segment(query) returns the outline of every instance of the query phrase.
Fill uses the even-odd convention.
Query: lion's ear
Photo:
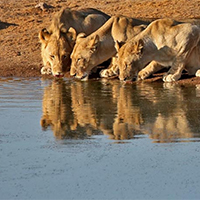
[[[142,54],[143,52],[144,45],[144,41],[141,39],[140,39],[135,43],[134,48],[134,52],[138,54]]]
[[[51,35],[47,30],[45,27],[44,29],[42,29],[39,33],[39,38],[41,43],[46,43],[49,39]]]
[[[77,34],[76,30],[72,27],[70,27],[67,32],[66,35],[67,33],[67,38],[71,41],[75,42],[77,35]]]
[[[69,43],[72,48],[74,47],[77,35],[77,34],[76,30],[72,27],[70,27],[66,33],[67,38]]]
[[[79,33],[76,39],[76,43],[80,42],[82,39],[86,37],[86,34],[84,33]]]
[[[115,41],[115,48],[118,53],[119,51],[119,49],[126,43],[124,42],[120,42],[116,40]]]
[[[89,46],[92,51],[95,51],[97,49],[99,42],[99,36],[97,35],[95,35],[89,43]]]
[[[118,53],[120,48],[120,43],[116,40],[115,41],[115,48]]]

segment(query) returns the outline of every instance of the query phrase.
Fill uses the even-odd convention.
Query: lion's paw
[[[41,72],[42,75],[51,75],[52,73],[51,68],[49,67],[42,67]]]
[[[100,75],[101,77],[106,78],[110,77],[114,75],[115,75],[112,70],[108,69],[103,69],[105,70],[101,70]]]
[[[143,80],[149,76],[149,73],[146,71],[140,71],[138,74],[137,79],[138,81]]]
[[[200,69],[196,71],[195,75],[196,77],[200,77]]]
[[[163,81],[166,82],[172,82],[177,81],[180,77],[180,76],[172,74],[165,74],[163,77]]]

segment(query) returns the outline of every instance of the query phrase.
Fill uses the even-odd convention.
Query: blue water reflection
[[[128,84],[125,85],[116,80],[107,80],[83,82],[79,81],[53,80],[44,88],[43,101],[43,114],[41,118],[41,125],[45,131],[50,126],[56,139],[82,138],[80,139],[89,138],[93,135],[107,135],[109,139],[120,140],[136,139],[146,135],[155,142],[182,142],[199,141],[200,135],[200,127],[199,129],[200,115],[199,108],[200,100],[199,95],[200,91],[198,86],[182,86],[174,84],[152,83]]]
[[[118,80],[93,80],[86,82],[81,82],[67,79],[61,80],[34,78],[30,79],[10,78],[0,78],[0,199],[103,199],[107,200],[116,199],[200,199],[200,173],[199,169],[200,163],[199,128],[199,111],[200,93],[199,86],[191,86],[167,85],[160,83],[123,85]]]

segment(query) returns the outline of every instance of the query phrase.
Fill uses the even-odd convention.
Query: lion
[[[82,100],[84,97],[78,95],[83,92],[83,91],[79,84],[75,84],[66,82],[62,79],[54,79],[51,83],[44,88],[43,100],[42,101],[42,116],[40,122],[42,129],[45,130],[51,128],[56,139],[62,140],[63,139],[76,139],[80,138],[82,139],[87,138],[96,131],[96,121],[92,114],[94,113],[90,104],[86,103]],[[82,98],[77,98],[77,96],[80,97]]]
[[[105,24],[96,31],[86,37],[86,34],[80,33],[77,37],[76,43],[73,50],[71,54],[71,58],[72,62],[71,64],[70,75],[80,79],[87,79],[92,70],[97,66],[107,60],[113,57],[115,58],[116,51],[115,46],[115,39],[123,43],[132,37],[136,35],[146,28],[146,26],[150,22],[137,19],[130,18],[122,16],[112,16]],[[114,61],[112,61],[110,67],[101,72],[101,76],[104,77],[112,76],[118,73],[118,66],[116,66]]]
[[[70,55],[74,46],[77,34],[83,32],[88,35],[95,31],[105,23],[110,17],[106,14],[98,10],[91,8],[82,9],[78,10],[71,10],[67,8],[63,9],[55,15],[50,26],[47,31],[46,27],[39,32],[39,38],[41,45],[41,54],[44,66],[41,70],[41,74],[52,74],[59,77],[64,75],[65,72],[69,71],[71,62]]]
[[[177,81],[181,76],[183,69],[187,70],[190,75],[200,76],[200,53],[200,29],[197,25],[190,23],[184,23],[180,22],[170,19],[160,19],[151,23],[146,29],[136,36],[130,40],[120,48],[118,41],[114,41],[116,42],[115,48],[116,47],[118,54],[119,79],[124,81],[133,79],[142,80],[154,73],[165,67],[171,67],[169,71],[163,76],[163,82],[170,82]]]

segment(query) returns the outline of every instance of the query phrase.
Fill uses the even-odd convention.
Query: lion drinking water
[[[92,70],[98,65],[111,58],[115,58],[116,51],[115,46],[115,40],[121,41],[121,43],[125,42],[132,37],[136,35],[146,28],[146,25],[150,22],[137,19],[130,18],[122,16],[112,16],[107,22],[96,31],[86,37],[85,34],[80,33],[77,37],[76,43],[74,47],[73,51],[71,55],[72,62],[70,72],[70,76],[75,76],[80,79],[88,78],[88,77]],[[118,74],[118,66],[113,62],[116,60],[112,60],[111,64],[109,68],[102,71],[100,76],[106,77]]]
[[[79,10],[71,10],[66,8],[57,13],[54,18],[48,30],[46,28],[41,30],[39,34],[39,38],[41,43],[41,54],[43,61],[44,66],[41,70],[41,74],[52,74],[59,77],[64,75],[65,72],[70,70],[70,63],[71,65],[70,55],[73,49],[75,43],[76,37],[78,33],[83,32],[87,35],[91,34],[93,32],[103,25],[110,17],[106,14],[98,10],[92,8],[88,8]]]
[[[133,78],[137,78],[137,80],[142,80],[146,78],[155,72],[165,67],[171,67],[169,71],[164,75],[163,80],[165,82],[170,82],[177,81],[181,76],[183,69],[187,70],[190,75],[200,76],[200,30],[199,26],[195,25],[191,23],[183,23],[179,22],[169,19],[160,19],[153,22],[143,31],[135,37],[130,40],[120,48],[116,40],[116,47],[118,54],[119,76],[120,80],[132,80]]]

